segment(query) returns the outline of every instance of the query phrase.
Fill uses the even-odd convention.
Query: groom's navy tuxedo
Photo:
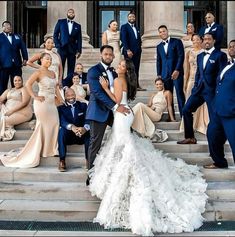
[[[217,167],[227,167],[228,165],[227,161],[224,154],[224,145],[227,138],[232,150],[234,160],[235,162],[235,95],[234,97],[235,91],[235,63],[233,66],[228,69],[224,74],[221,79],[220,74],[217,79],[217,84],[216,91],[214,99],[212,103],[213,107],[213,111],[212,118],[209,123],[207,133],[208,142],[209,146],[210,154],[214,162]]]
[[[88,149],[90,136],[89,131],[88,131],[83,135],[80,137],[75,135],[73,131],[68,129],[67,125],[72,124],[78,127],[84,127],[85,124],[89,125],[89,121],[85,119],[87,107],[87,104],[82,102],[77,101],[74,105],[74,113],[73,113],[70,105],[65,105],[65,104],[58,107],[58,110],[60,122],[60,126],[58,138],[59,154],[61,160],[64,160],[66,156],[67,149],[66,148],[67,145],[76,144],[84,144],[85,146],[85,154],[87,160]]]
[[[191,95],[187,101],[183,109],[184,126],[185,138],[194,138],[193,125],[193,117],[192,113],[196,111],[199,106],[206,102],[208,110],[210,120],[211,120],[212,110],[212,101],[215,95],[216,83],[216,79],[220,72],[225,66],[227,63],[227,55],[223,52],[219,50],[215,49],[211,52],[204,69],[203,64],[203,60],[206,54],[203,52],[198,55],[197,60],[197,68],[195,76],[195,81],[194,86],[192,89]]]
[[[101,146],[102,141],[105,130],[107,125],[112,125],[113,119],[113,114],[112,109],[116,104],[106,93],[103,89],[99,81],[99,76],[103,76],[107,78],[107,72],[101,63],[100,63],[88,69],[87,80],[89,85],[90,91],[90,97],[87,112],[86,119],[90,120],[90,124],[91,130],[90,129],[91,137],[88,153],[88,159],[89,169],[93,167],[93,163],[98,152]],[[114,80],[117,75],[113,70],[112,73]]]

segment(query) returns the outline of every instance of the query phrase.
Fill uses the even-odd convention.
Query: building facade
[[[197,32],[204,23],[205,11],[212,10],[216,16],[216,22],[223,24],[225,31],[223,47],[226,47],[228,41],[235,38],[235,2],[231,1],[0,1],[0,16],[1,22],[8,20],[12,22],[14,31],[22,35],[26,43],[28,48],[38,48],[43,42],[45,35],[51,35],[58,19],[66,17],[67,10],[71,8],[75,9],[76,16],[75,20],[81,23],[83,35],[83,48],[90,47],[98,48],[101,44],[101,34],[107,27],[109,20],[116,19],[120,25],[127,21],[127,14],[130,10],[135,11],[137,18],[137,23],[140,27],[143,43],[143,48],[150,48],[155,47],[158,39],[157,28],[159,25],[164,24],[168,26],[171,35],[175,37],[181,37],[185,32],[187,22],[193,22]]]

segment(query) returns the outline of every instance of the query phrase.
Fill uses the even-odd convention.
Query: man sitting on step
[[[65,92],[65,100],[66,104],[59,106],[58,109],[60,121],[60,126],[58,138],[59,154],[60,160],[59,167],[59,171],[63,172],[66,171],[66,166],[65,159],[67,150],[66,146],[74,144],[84,144],[85,148],[85,157],[87,161],[88,147],[90,138],[90,134],[89,132],[90,128],[89,121],[85,120],[87,107],[87,104],[82,102],[76,101],[76,96],[74,90],[68,87]]]

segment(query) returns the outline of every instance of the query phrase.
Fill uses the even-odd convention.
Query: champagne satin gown
[[[193,115],[193,126],[194,130],[199,132],[203,134],[206,134],[207,128],[209,122],[209,118],[208,111],[206,103],[205,103],[199,107]],[[195,80],[195,76],[197,68],[197,55],[202,52],[204,51],[202,50],[196,52],[192,49],[191,51],[190,49],[189,56],[190,72],[187,84],[187,87],[185,96],[186,100],[188,99],[191,94],[191,91],[194,85]],[[183,118],[180,127],[180,131],[183,131],[184,129]]]
[[[134,116],[134,120],[132,126],[132,128],[144,137],[149,137],[151,138],[154,134],[155,130],[155,126],[154,122],[160,121],[161,118],[163,113],[167,108],[167,102],[164,95],[164,91],[162,90],[163,91],[158,91],[154,96],[152,100],[152,104],[151,108],[141,102],[136,104],[133,108]]]
[[[5,167],[10,167],[29,168],[38,166],[40,162],[40,157],[45,157],[54,156],[58,154],[58,145],[57,141],[59,126],[59,118],[57,109],[55,105],[55,92],[56,80],[52,78],[45,76],[38,82],[39,88],[38,96],[45,96],[45,101],[41,102],[37,100],[34,100],[33,105],[36,118],[36,126],[34,131],[30,138],[22,150],[10,151],[10,152],[0,156],[0,159]]]
[[[5,104],[2,104],[0,114],[0,139],[4,141],[8,141],[13,139],[15,132],[14,126],[28,121],[32,118],[33,113],[30,101],[26,106],[21,109],[20,109],[9,116],[5,116],[5,113],[19,105],[22,101],[22,90],[25,90],[25,88],[21,88],[17,89],[13,88],[8,91],[7,95],[7,99]]]

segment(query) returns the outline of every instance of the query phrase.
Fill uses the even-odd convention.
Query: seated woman
[[[15,132],[14,126],[28,121],[32,118],[33,113],[32,108],[30,102],[30,96],[27,91],[25,87],[23,85],[23,81],[21,77],[19,76],[15,76],[13,82],[15,87],[11,89],[7,89],[0,97],[0,140],[4,141],[8,141],[13,139]]]
[[[151,96],[149,100],[148,105],[146,105],[140,102],[136,104],[133,108],[134,116],[134,120],[132,126],[133,129],[138,132],[141,136],[146,137],[152,138],[155,132],[155,127],[154,122],[160,121],[161,118],[164,111],[167,109],[169,116],[170,121],[175,121],[173,114],[172,102],[173,100],[172,94],[169,90],[164,90],[164,84],[161,78],[158,77],[155,81],[155,85],[157,90],[157,92]]]
[[[85,99],[87,95],[87,94],[85,90],[81,84],[80,81],[81,79],[77,73],[74,73],[73,76],[72,80],[73,84],[70,88],[72,88],[75,92],[76,96],[76,100],[82,102],[88,103],[89,102]]]

